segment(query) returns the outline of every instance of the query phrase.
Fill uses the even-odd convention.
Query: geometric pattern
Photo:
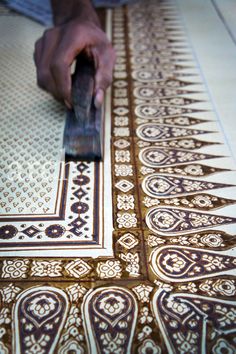
[[[5,257],[6,252],[23,256],[61,256],[62,251],[65,256],[76,257],[79,249],[83,255],[97,255],[97,248],[103,254],[112,255],[112,248],[105,242],[112,236],[111,208],[111,185],[110,174],[105,172],[110,170],[110,143],[109,134],[104,134],[107,138],[104,142],[105,157],[102,163],[73,162],[65,160],[65,153],[63,149],[63,132],[65,121],[65,108],[35,85],[35,66],[32,60],[32,52],[35,40],[41,35],[42,30],[41,26],[21,16],[3,14],[0,25],[1,29],[0,47],[2,52],[1,61],[1,81],[3,89],[2,95],[6,98],[1,110],[0,129],[1,170],[0,175],[0,257]],[[110,226],[105,230],[101,217],[102,213],[110,214]],[[11,28],[16,32],[15,37],[11,35]],[[29,34],[23,38],[21,34],[26,32]],[[109,120],[105,127],[109,132]],[[109,94],[106,102],[110,107],[109,98]],[[104,114],[109,114],[107,109]]]

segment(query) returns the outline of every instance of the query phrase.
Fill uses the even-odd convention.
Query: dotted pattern
[[[57,188],[55,181],[58,177],[60,165],[65,113],[64,108],[49,95],[37,87],[36,80],[35,67],[32,56],[35,41],[40,37],[44,29],[41,25],[37,24],[32,21],[20,16],[1,16],[0,27],[0,64],[1,68],[0,77],[1,90],[0,95],[1,104],[0,111],[0,152],[1,156],[0,169],[0,209],[2,213],[7,215],[16,214],[41,214],[45,212],[52,213],[55,205]]]

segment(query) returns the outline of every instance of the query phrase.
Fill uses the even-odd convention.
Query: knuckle
[[[63,64],[63,60],[58,58],[53,58],[50,65],[50,69],[52,72],[58,74],[56,73],[61,72],[64,65]]]

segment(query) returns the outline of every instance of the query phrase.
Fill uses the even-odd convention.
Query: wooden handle
[[[72,79],[72,95],[73,107],[75,115],[77,119],[81,124],[85,125],[89,125],[89,119],[91,107],[93,103],[94,83],[95,70],[93,62],[83,55],[80,55],[77,59],[76,67],[75,72]]]

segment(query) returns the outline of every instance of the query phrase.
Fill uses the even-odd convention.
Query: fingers
[[[95,95],[94,104],[97,109],[99,109],[101,107],[104,100],[104,90],[100,88],[96,91]]]
[[[104,98],[104,93],[109,86],[111,85],[112,81],[113,67],[114,69],[116,55],[114,50],[109,42],[106,45],[101,47],[97,48],[93,51],[96,58],[95,61],[97,64],[95,80],[95,105],[97,108],[101,106],[103,102]]]
[[[35,61],[37,72],[37,80],[39,87],[49,92],[56,98],[60,100],[61,97],[57,89],[57,86],[53,77],[50,66],[51,66],[51,59],[57,45],[59,37],[57,32],[54,28],[53,30],[49,30],[45,31],[43,37],[38,40],[35,45],[34,59]]]
[[[85,21],[84,24],[73,22],[47,30],[41,39],[36,42],[35,49],[34,58],[37,69],[37,75],[38,85],[42,88],[50,92],[59,100],[63,100],[68,108],[72,108],[71,89],[71,66],[74,60],[81,51],[84,51],[88,56],[92,56],[94,60],[96,69],[94,94],[95,92],[95,106],[100,107],[104,99],[104,95],[105,91],[112,82],[112,74],[115,62],[115,52],[103,31],[93,24]]]
[[[73,59],[71,62],[65,59],[63,55],[63,51],[62,50],[61,54],[54,54],[50,67],[51,71],[53,77],[59,93],[67,107],[70,108],[72,107],[71,92],[71,65],[73,61]]]

